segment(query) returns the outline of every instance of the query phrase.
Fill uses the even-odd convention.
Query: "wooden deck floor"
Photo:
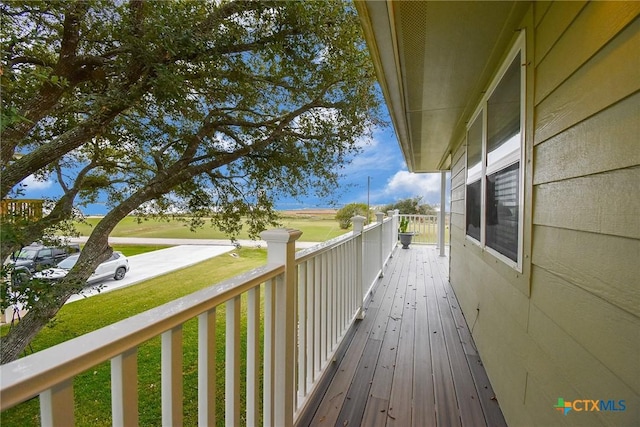
[[[470,334],[448,280],[448,258],[440,258],[435,246],[413,245],[407,250],[397,249],[375,291],[368,306],[365,318],[356,325],[352,340],[337,363],[334,376],[316,410],[307,417],[306,424],[318,426],[506,426],[505,422],[471,338]]]

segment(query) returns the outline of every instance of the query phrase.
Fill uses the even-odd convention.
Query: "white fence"
[[[414,236],[411,243],[424,244],[438,244],[438,215],[399,214],[398,221],[404,219],[408,219],[408,225],[407,232],[413,232]],[[448,230],[449,224],[449,215],[445,215],[445,230]],[[448,231],[445,234],[445,245],[448,241]]]
[[[137,363],[139,346],[155,337],[161,336],[161,363],[162,425],[183,425],[183,324],[192,319],[198,319],[198,423],[202,426],[216,425],[216,418],[224,419],[224,425],[256,425],[291,426],[302,412],[327,370],[343,338],[355,320],[363,315],[363,304],[396,246],[398,216],[383,218],[383,214],[378,214],[376,223],[363,227],[364,217],[354,217],[354,231],[306,250],[295,253],[295,242],[301,235],[300,231],[280,229],[267,231],[261,235],[268,245],[267,265],[169,303],[0,367],[0,403],[2,411],[39,395],[42,426],[74,425],[74,377],[106,361],[111,361],[111,389],[113,426],[134,426],[139,424],[138,377]],[[224,415],[216,413],[216,378],[218,369],[223,371],[225,392]],[[224,366],[216,365],[216,336],[225,334]],[[223,306],[225,314],[225,331],[216,331],[216,313]],[[245,402],[240,399],[242,370],[247,373],[244,378]]]

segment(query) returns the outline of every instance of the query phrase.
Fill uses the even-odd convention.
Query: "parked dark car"
[[[62,261],[71,255],[80,252],[80,248],[78,244],[71,244],[59,247],[52,247],[34,243],[28,246],[23,247],[20,251],[16,251],[6,262],[14,265],[16,270],[25,269],[32,273],[55,266]]]

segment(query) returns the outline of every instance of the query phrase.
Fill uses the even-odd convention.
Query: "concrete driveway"
[[[190,266],[233,250],[235,246],[229,245],[191,245],[181,245],[129,257],[130,270],[122,280],[107,279],[85,290],[82,295],[74,295],[66,302],[69,303],[98,294],[96,287],[102,285],[100,293],[107,292],[135,284],[172,271]]]

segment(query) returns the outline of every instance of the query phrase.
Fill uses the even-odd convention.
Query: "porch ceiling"
[[[450,168],[450,153],[463,134],[465,122],[469,119],[528,7],[530,2],[506,1],[394,1],[356,0],[355,4],[361,19],[366,40],[372,55],[377,75],[409,170],[413,172],[434,172]]]

